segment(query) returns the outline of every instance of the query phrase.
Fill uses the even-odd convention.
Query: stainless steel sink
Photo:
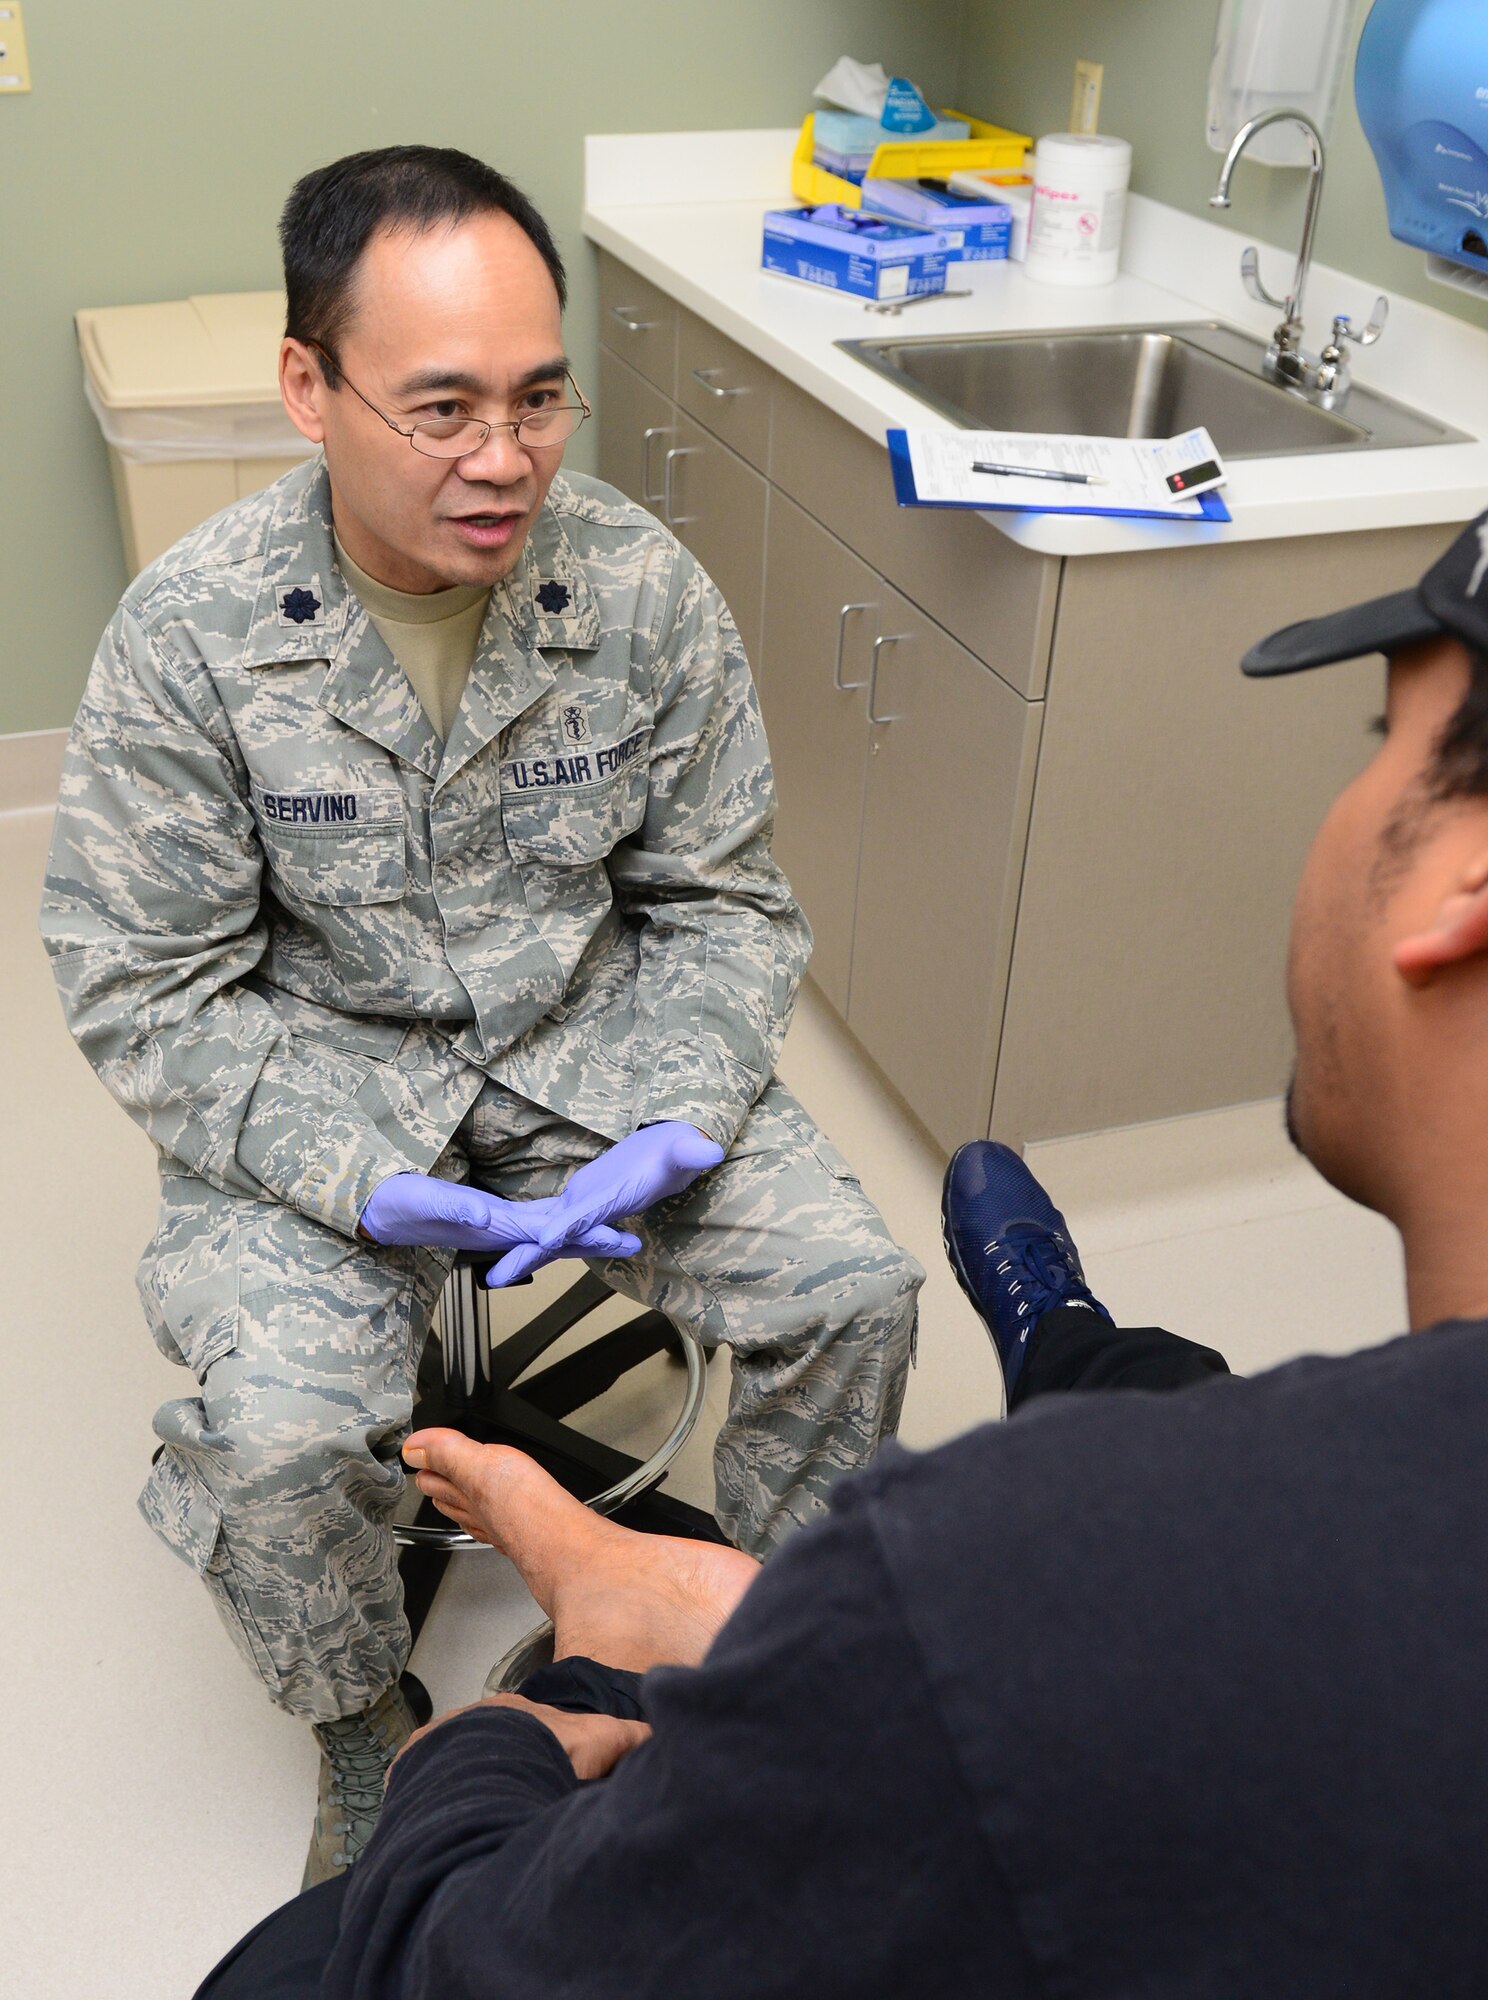
[[[1466,434],[1356,384],[1342,411],[1324,411],[1297,391],[1266,380],[1260,372],[1266,343],[1217,321],[1108,331],[844,340],[836,344],[964,428],[1163,438],[1203,424],[1226,458],[1247,458],[1344,449],[1371,449],[1469,441]]]

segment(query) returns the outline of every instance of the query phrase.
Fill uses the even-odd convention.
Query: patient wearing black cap
[[[423,1729],[394,1765],[381,1822],[356,1867],[271,1918],[202,1989],[214,1999],[445,2000],[451,1993],[538,1996],[1002,1996],[1479,1995],[1488,1990],[1488,1912],[1479,1857],[1488,1759],[1488,1576],[1479,1557],[1488,1507],[1488,697],[1488,514],[1409,591],[1288,629],[1251,649],[1245,670],[1263,676],[1336,662],[1388,681],[1381,741],[1320,828],[1298,888],[1287,981],[1298,1051],[1287,1111],[1295,1142],[1335,1185],[1397,1225],[1405,1258],[1411,1334],[1352,1357],[1303,1360],[1244,1381],[1207,1367],[1176,1394],[1013,1395],[1014,1415],[918,1457],[895,1448],[835,1487],[832,1512],[759,1571],[733,1552],[646,1541],[588,1517],[529,1464],[443,1431],[416,1435],[406,1449],[421,1486],[451,1516],[510,1552],[555,1620],[558,1662],[543,1683],[463,1709]],[[952,1259],[1016,1378],[1051,1387],[1047,1348],[1082,1332],[1093,1384],[1126,1339],[1088,1286],[1062,1216],[1024,1168],[970,1148],[946,1193]],[[1308,1302],[1322,1330],[1338,1310],[1321,1289]]]

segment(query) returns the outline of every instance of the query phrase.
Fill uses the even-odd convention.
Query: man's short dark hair
[[[1421,843],[1438,823],[1438,809],[1488,795],[1488,655],[1468,644],[1470,683],[1456,710],[1441,729],[1424,772],[1408,787],[1382,829],[1369,880],[1370,894],[1378,907],[1391,892],[1398,880],[1412,862]]]
[[[1488,794],[1488,657],[1474,647],[1467,646],[1471,675],[1468,689],[1442,733],[1436,747],[1430,779],[1433,797],[1442,801]]]
[[[356,267],[370,239],[380,227],[400,227],[417,234],[443,224],[451,227],[479,213],[507,214],[531,240],[551,273],[561,308],[567,300],[566,274],[551,230],[527,196],[506,177],[474,157],[455,149],[405,145],[360,152],[308,173],[295,184],[279,221],[287,298],[287,335],[322,349],[321,368],[330,387],[338,387],[337,344],[355,312],[354,281]]]

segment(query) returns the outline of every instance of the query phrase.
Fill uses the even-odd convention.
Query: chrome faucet
[[[1386,298],[1378,297],[1367,327],[1355,334],[1347,314],[1334,317],[1331,339],[1320,355],[1309,354],[1303,344],[1303,308],[1324,174],[1324,144],[1318,128],[1304,112],[1280,107],[1255,116],[1239,129],[1229,147],[1210,206],[1221,210],[1230,207],[1230,177],[1251,139],[1264,128],[1281,120],[1297,124],[1306,136],[1311,157],[1309,183],[1301,237],[1290,287],[1284,298],[1275,298],[1261,282],[1257,247],[1245,246],[1241,261],[1242,278],[1252,298],[1280,309],[1284,316],[1275,330],[1263,362],[1264,372],[1274,380],[1299,390],[1324,407],[1335,408],[1345,401],[1350,385],[1350,370],[1344,342],[1370,346],[1382,333],[1389,308]]]

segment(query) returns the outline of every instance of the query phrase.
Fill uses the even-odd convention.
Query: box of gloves
[[[1008,257],[1012,218],[1009,206],[962,193],[933,178],[885,179],[869,177],[862,184],[862,210],[931,228],[945,235],[952,261],[1002,260]]]
[[[942,233],[829,203],[800,209],[768,211],[764,219],[763,266],[766,270],[872,300],[896,299],[945,290],[948,243]]]

